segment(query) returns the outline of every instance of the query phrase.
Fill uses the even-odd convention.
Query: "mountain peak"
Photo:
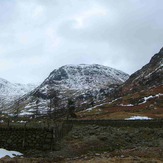
[[[112,69],[117,70],[113,68],[111,68],[111,67],[98,64],[68,64],[63,66],[62,66],[59,68],[58,69],[62,68],[66,69],[64,68],[100,68],[105,69],[103,68],[108,69]],[[120,71],[119,69],[118,71]]]
[[[107,86],[111,84],[120,84],[127,80],[129,76],[129,75],[119,70],[114,69],[106,66],[95,64],[80,64],[78,65],[66,65],[52,71],[49,76],[45,81],[44,84],[50,84],[48,83],[54,84],[58,83],[59,84],[66,88],[77,89],[87,89],[97,87],[105,87],[107,84]]]
[[[0,84],[6,84],[10,82],[2,78],[0,78]]]
[[[163,47],[161,48],[159,53],[163,53]]]

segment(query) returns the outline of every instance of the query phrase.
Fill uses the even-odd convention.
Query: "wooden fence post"
[[[10,125],[10,119],[8,117],[7,124],[8,128]]]

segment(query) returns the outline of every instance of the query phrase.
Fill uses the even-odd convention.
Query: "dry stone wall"
[[[72,125],[61,125],[63,126],[58,126],[50,129],[44,128],[29,128],[21,127],[17,128],[11,127],[0,127],[0,148],[3,148],[13,150],[29,150],[34,149],[43,150],[55,150],[55,145],[57,141],[58,141],[72,129]]]
[[[163,126],[163,119],[157,119],[153,120],[69,120],[65,123],[74,124],[74,125],[76,124],[93,125],[100,125],[116,127],[143,127],[158,128],[162,128]]]

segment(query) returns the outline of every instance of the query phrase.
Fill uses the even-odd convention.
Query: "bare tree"
[[[48,114],[51,120],[52,117],[54,120],[55,116],[55,112],[57,115],[57,109],[59,105],[59,99],[60,101],[59,96],[59,92],[56,90],[50,90],[48,94],[47,95],[47,99],[49,99],[49,101],[48,108],[49,106]]]
[[[75,113],[75,104],[73,100],[69,99],[68,100],[67,109],[68,107],[67,121],[69,118],[70,115],[72,118],[77,118],[77,115]]]
[[[17,118],[19,114],[19,107],[20,103],[19,100],[16,100],[14,106],[15,104],[15,117]]]

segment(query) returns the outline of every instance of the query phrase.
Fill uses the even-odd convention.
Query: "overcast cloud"
[[[33,83],[42,82],[49,74],[54,69],[67,64],[79,64],[83,63],[90,64],[96,63],[112,67],[123,71],[130,74],[141,68],[145,64],[147,63],[154,54],[158,52],[163,45],[163,1],[161,0],[104,0],[11,0],[0,0],[0,77],[8,80],[12,82],[29,83]]]

